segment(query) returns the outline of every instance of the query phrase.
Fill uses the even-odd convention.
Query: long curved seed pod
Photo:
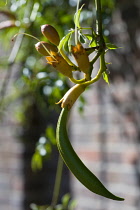
[[[107,190],[105,187],[95,175],[86,167],[77,155],[74,150],[69,140],[66,127],[68,114],[69,112],[67,108],[68,107],[66,107],[62,109],[62,110],[58,121],[56,134],[57,144],[59,151],[64,161],[67,166],[80,182],[87,188],[91,191],[97,194],[107,198],[119,201],[123,201],[125,199],[116,196]]]

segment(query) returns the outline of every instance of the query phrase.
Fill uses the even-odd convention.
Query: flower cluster
[[[72,74],[72,71],[75,71],[75,65],[70,61],[69,63],[69,58],[66,56],[62,50],[58,50],[58,47],[60,42],[60,38],[58,33],[54,27],[48,24],[41,26],[41,31],[43,35],[47,38],[50,43],[42,41],[37,43],[35,46],[36,50],[41,54],[45,56],[46,56],[47,63],[54,67],[57,70],[61,73],[69,78],[73,81],[75,81]],[[74,46],[71,46],[71,52],[73,55],[77,63],[76,69],[85,73],[85,75],[89,74],[90,64],[89,60],[88,55],[84,48],[80,42],[78,42],[78,44]]]

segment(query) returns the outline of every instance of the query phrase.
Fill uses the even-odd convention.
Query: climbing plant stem
[[[99,71],[98,71],[96,76],[91,80],[84,83],[86,86],[87,84],[87,86],[92,84],[99,80],[101,78],[102,74],[106,69],[106,67],[104,57],[104,52],[102,52],[100,56],[100,67]]]
[[[78,43],[78,29],[76,23],[75,25],[75,45],[79,44]],[[77,13],[79,8],[79,4],[80,0],[77,0],[77,4],[76,13]]]
[[[101,0],[95,0],[96,10],[96,34],[101,36],[102,34],[102,19],[101,4]]]

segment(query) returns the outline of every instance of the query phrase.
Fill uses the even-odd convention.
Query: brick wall
[[[14,209],[15,210],[19,210],[20,208],[19,207],[21,203],[22,197],[22,181],[21,166],[21,162],[22,146],[15,136],[15,124],[11,121],[7,119],[1,122],[0,123],[0,209],[5,210],[10,210]],[[10,113],[8,112],[6,114],[9,118]]]
[[[139,104],[134,99],[132,103],[132,91],[136,93],[137,97],[139,97],[139,84],[133,86],[129,83],[119,81],[119,84],[114,84],[109,87],[105,84],[94,85],[83,94],[87,102],[83,114],[80,115],[77,111],[78,107],[78,102],[72,111],[71,122],[71,135],[72,143],[76,151],[88,168],[95,173],[110,190],[117,195],[125,197],[125,202],[118,202],[106,199],[96,195],[90,192],[71,175],[71,187],[74,197],[77,201],[77,206],[76,210],[113,210],[117,209],[138,210],[139,208],[140,189],[139,185],[138,168],[138,160],[140,148],[138,142],[138,128],[139,114],[138,110]],[[5,113],[5,118],[0,124],[0,209],[5,210],[20,209],[23,196],[22,191],[22,185],[21,162],[22,146],[20,142],[16,139],[15,134],[16,125],[12,117],[12,112],[10,111]]]
[[[127,25],[120,21],[120,11],[117,12],[113,19],[114,23],[110,31],[114,37],[118,37],[120,46],[125,46],[122,50],[122,58],[118,57],[116,53],[112,61],[115,71],[121,71],[124,77],[126,67],[126,69],[130,73],[125,81],[123,77],[117,76],[114,73],[115,81],[111,83],[110,87],[104,83],[101,82],[92,86],[91,88],[84,93],[85,98],[87,102],[84,113],[81,115],[77,112],[78,106],[78,102],[72,111],[71,122],[71,135],[72,143],[76,151],[83,161],[91,171],[98,176],[111,192],[125,198],[125,202],[119,202],[106,199],[96,195],[90,192],[71,175],[71,187],[74,197],[77,201],[77,205],[76,210],[133,210],[138,210],[140,207],[140,165],[139,159],[140,155],[140,120],[139,103],[140,99],[139,70],[139,54],[134,55],[134,50],[138,53],[139,43],[139,33],[133,33],[131,38],[126,31],[128,26],[134,26],[133,23]],[[17,126],[12,113],[12,109],[4,111],[4,119],[0,121],[0,209],[5,210],[20,210],[23,197],[23,181],[21,171],[22,162],[21,158],[22,152],[22,145],[15,135]],[[138,47],[131,52],[131,44],[133,44],[134,40],[136,40]],[[0,70],[0,81],[4,78],[6,72]],[[10,92],[13,80],[12,80],[7,92]],[[123,65],[119,62],[125,57]],[[133,36],[137,38],[132,41]],[[132,72],[135,74],[132,76]]]
[[[71,131],[72,143],[77,153],[89,169],[100,178],[110,191],[117,195],[125,198],[125,202],[119,202],[106,199],[96,195],[87,190],[79,181],[72,176],[71,187],[74,193],[74,197],[78,202],[76,210],[115,210],[121,209],[134,210],[139,210],[140,191],[140,187],[139,183],[140,173],[138,177],[138,158],[140,155],[140,146],[138,142],[138,128],[136,122],[139,118],[138,106],[139,107],[138,101],[132,100],[132,93],[135,89],[139,97],[138,89],[140,90],[139,83],[134,86],[127,82],[119,81],[115,84],[109,86],[101,82],[92,86],[92,88],[84,93],[87,102],[84,113],[81,115],[77,112],[78,106],[77,102],[77,106],[73,108],[72,115]]]

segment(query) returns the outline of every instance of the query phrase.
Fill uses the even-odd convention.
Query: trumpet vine
[[[106,64],[105,59],[105,54],[108,48],[104,40],[102,28],[101,0],[95,0],[96,10],[96,31],[90,28],[86,28],[90,31],[90,36],[88,33],[87,35],[83,33],[84,28],[81,27],[79,22],[81,10],[82,10],[83,6],[79,9],[77,9],[74,19],[75,23],[75,29],[70,30],[68,34],[60,40],[59,34],[53,26],[47,24],[42,26],[41,29],[42,34],[47,38],[50,43],[44,42],[38,42],[35,46],[38,52],[46,56],[47,63],[52,66],[58,71],[70,79],[75,85],[71,88],[68,91],[64,96],[58,103],[61,103],[62,110],[58,121],[56,133],[56,137],[58,149],[62,158],[69,169],[82,184],[91,191],[101,196],[111,199],[119,201],[123,201],[124,199],[113,194],[108,190],[106,188],[101,182],[83,163],[77,155],[72,146],[69,140],[66,127],[67,123],[68,115],[75,102],[79,97],[86,89],[90,85],[98,81],[101,77],[105,76],[107,83],[108,81],[108,77]],[[93,79],[92,76],[93,66],[98,59],[100,60],[100,66],[98,71],[95,77]],[[83,73],[84,77],[78,80],[74,78],[73,71],[78,71]],[[82,36],[87,42],[89,46],[86,49],[80,41],[80,39],[78,35]],[[71,45],[72,33],[75,33],[75,45]],[[76,64],[69,58],[69,54],[73,56]],[[93,58],[89,61],[89,55],[94,52]]]

